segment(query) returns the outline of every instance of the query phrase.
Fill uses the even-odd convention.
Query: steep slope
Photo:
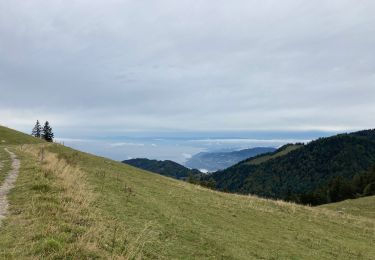
[[[55,144],[34,145],[10,146],[22,162],[16,185],[10,195],[10,214],[5,220],[0,228],[0,256],[5,259],[91,259],[95,258],[110,259],[215,259],[220,258],[231,259],[372,259],[375,254],[374,220],[357,216],[346,215],[325,209],[308,207],[282,202],[217,192],[194,185],[147,172],[124,164],[88,154]],[[42,162],[39,153],[44,146],[45,154]]]
[[[26,134],[0,125],[0,145],[19,144],[26,144],[41,143],[45,142],[42,139],[36,138]]]
[[[196,154],[185,163],[185,166],[196,169],[204,169],[211,172],[227,168],[245,159],[256,156],[258,155],[275,151],[277,149],[270,147],[257,147],[253,148],[246,149],[230,152],[204,152]]]
[[[332,137],[319,139],[292,151],[286,154],[258,164],[252,164],[251,160],[247,160],[225,170],[214,173],[212,176],[215,180],[219,189],[233,192],[254,194],[265,197],[298,200],[304,195],[315,191],[327,184],[336,177],[341,177],[344,179],[351,179],[357,174],[364,172],[368,170],[375,165],[375,143],[374,139],[375,131],[367,131],[365,135],[357,133],[339,135]]]
[[[197,170],[192,170],[185,167],[175,162],[168,160],[163,161],[146,159],[144,158],[138,158],[136,159],[124,160],[123,163],[139,168],[145,170],[160,174],[164,176],[171,177],[177,179],[186,179],[190,175],[192,176],[197,175],[201,175],[201,172]]]

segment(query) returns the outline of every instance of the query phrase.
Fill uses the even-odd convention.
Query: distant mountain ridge
[[[211,172],[227,168],[245,159],[266,153],[273,152],[277,149],[276,148],[270,147],[254,147],[256,148],[243,149],[243,150],[228,152],[202,152],[195,155],[188,160],[183,164],[187,167],[195,169],[204,169]]]
[[[157,160],[152,160],[144,158],[135,158],[137,159],[132,159],[121,161],[124,163],[138,168],[156,173],[164,176],[171,177],[177,179],[182,179],[184,180],[190,176],[200,175],[202,174],[199,170],[191,169],[187,168],[173,161],[169,160],[163,160],[165,161]]]
[[[259,156],[245,160],[233,166],[221,171],[216,172],[207,176],[215,180],[217,189],[231,192],[247,194],[253,194],[264,197],[282,199],[315,204],[321,204],[337,200],[344,197],[334,198],[332,189],[338,185],[348,186],[347,182],[353,182],[353,178],[369,171],[375,164],[375,130],[367,130],[348,134],[342,134],[326,138],[321,138],[306,145],[299,144],[298,149],[293,149],[281,156],[272,156],[266,160],[256,163],[261,158],[268,155]],[[273,155],[280,154],[284,149],[288,149],[288,146],[279,149]],[[331,184],[337,181],[337,185]],[[335,180],[341,177],[340,181]],[[338,189],[344,189],[340,186]]]

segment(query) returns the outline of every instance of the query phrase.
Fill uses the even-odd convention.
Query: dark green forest
[[[138,168],[156,173],[169,177],[177,179],[187,180],[189,178],[200,179],[199,175],[203,174],[199,170],[191,169],[185,167],[175,162],[168,160],[163,161],[157,160],[152,160],[143,158],[134,159],[126,160],[122,161],[122,162]]]
[[[258,164],[251,164],[252,160],[258,160],[258,156],[241,162],[225,170],[216,172],[203,178],[203,182],[212,177],[216,184],[216,189],[228,192],[247,194],[254,194],[262,197],[280,199],[306,204],[317,205],[357,197],[374,194],[375,178],[375,130],[367,130],[349,134],[342,134],[331,137],[319,139],[289,152],[282,156],[277,157]],[[289,146],[284,146],[272,154],[279,153]]]

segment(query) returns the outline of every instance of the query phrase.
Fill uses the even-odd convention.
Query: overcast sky
[[[113,132],[120,133],[130,131],[216,131],[307,130],[342,131],[375,127],[375,0],[326,0],[222,1],[218,0],[192,1],[179,0],[153,1],[140,0],[126,1],[101,0],[71,1],[0,0],[0,123],[19,129],[31,129],[35,120],[48,120],[67,137],[76,131]]]

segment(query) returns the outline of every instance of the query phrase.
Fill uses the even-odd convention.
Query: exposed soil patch
[[[10,190],[13,188],[19,172],[20,165],[20,161],[14,153],[9,151],[6,147],[5,151],[9,153],[11,157],[12,163],[12,167],[10,171],[6,177],[4,181],[0,187],[0,221],[4,218],[8,212],[8,203],[7,196]]]

